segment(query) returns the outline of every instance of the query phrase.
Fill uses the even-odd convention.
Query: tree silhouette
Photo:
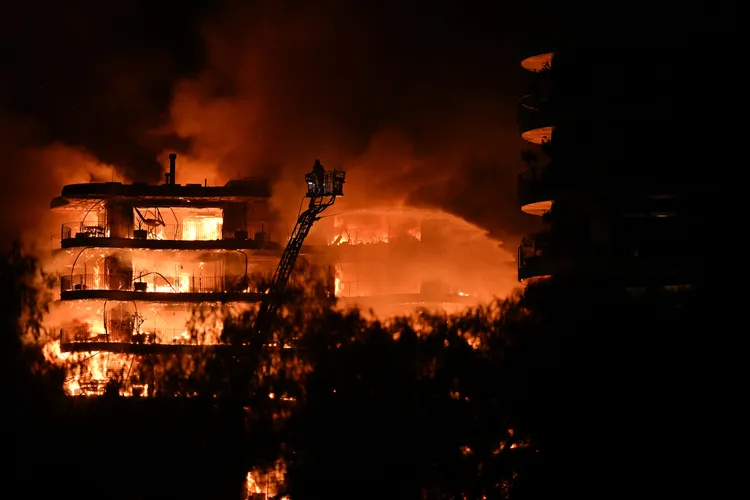
[[[693,329],[712,332],[715,299],[704,291],[712,282],[686,289],[649,288],[633,291],[570,278],[534,284],[517,295],[452,315],[421,312],[413,316],[373,321],[357,310],[338,310],[328,301],[311,300],[317,286],[313,270],[289,289],[275,328],[272,347],[243,346],[244,329],[253,323],[252,312],[239,314],[227,323],[236,349],[215,350],[191,357],[201,368],[190,372],[166,369],[161,392],[149,398],[122,398],[115,392],[101,398],[62,398],[60,371],[39,369],[40,351],[19,341],[37,326],[46,300],[38,288],[38,262],[16,247],[2,263],[3,281],[11,284],[3,297],[6,354],[19,379],[17,476],[28,496],[48,496],[63,488],[81,498],[238,498],[248,470],[269,471],[277,499],[286,493],[292,498],[495,498],[614,497],[629,489],[638,490],[670,460],[678,463],[687,446],[673,423],[688,419],[692,398],[707,370],[696,368],[696,347],[683,339]],[[143,363],[178,368],[186,361],[176,355],[147,358]]]
[[[286,426],[287,489],[292,498],[342,498],[354,494],[360,498],[459,498],[502,497],[517,470],[533,449],[531,441],[514,419],[514,395],[506,389],[512,380],[502,353],[513,342],[502,329],[505,311],[512,309],[511,302],[499,302],[457,316],[435,315],[425,312],[414,318],[397,318],[387,323],[365,321],[356,311],[348,314],[329,312],[309,329],[304,338],[304,351],[314,368],[306,380],[304,400],[299,401]]]

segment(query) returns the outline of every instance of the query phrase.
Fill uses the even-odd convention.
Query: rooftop
[[[136,200],[147,200],[150,206],[165,206],[188,203],[196,205],[236,201],[246,201],[256,198],[269,198],[271,194],[270,180],[266,178],[247,178],[240,180],[231,180],[223,186],[210,186],[198,184],[162,184],[156,185],[144,183],[137,183],[127,184],[116,182],[73,184],[63,187],[61,195],[52,199],[50,208],[57,211],[66,210],[79,210],[90,205],[91,201],[116,198],[130,198]]]
[[[163,184],[151,184],[140,182],[129,184],[118,182],[108,182],[73,184],[63,186],[61,195],[51,200],[50,207],[53,211],[78,210],[89,208],[92,202],[113,199],[139,201],[146,200],[151,207],[165,206],[188,205],[197,207],[214,205],[218,203],[248,201],[259,198],[270,198],[271,194],[270,179],[249,177],[237,180],[230,180],[223,186],[212,186],[197,184],[187,184],[183,185],[175,183],[176,167],[176,154],[169,154],[170,165]]]

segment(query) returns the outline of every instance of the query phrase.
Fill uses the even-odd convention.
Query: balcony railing
[[[137,234],[143,239],[171,240],[194,241],[205,241],[218,240],[222,239],[222,225],[217,225],[206,228],[199,225],[168,224],[163,226],[159,226],[147,229],[141,229],[139,234],[135,232],[139,230],[132,231]]]
[[[544,249],[548,248],[549,236],[547,233],[541,233],[533,237],[526,237],[518,247],[518,268],[522,269],[538,260],[544,253]]]
[[[358,297],[368,295],[372,290],[373,284],[369,282],[353,280],[349,280],[345,281],[340,281],[336,282],[336,296],[344,298],[351,297]]]
[[[165,240],[182,241],[213,241],[223,239],[223,228],[220,224],[206,228],[199,225],[167,224],[166,225],[140,229],[136,228],[129,230],[125,235],[120,237],[131,239]],[[62,224],[61,240],[78,239],[107,238],[112,237],[109,225],[88,224],[75,222]]]
[[[88,273],[86,274],[62,275],[60,279],[61,292],[89,290],[101,290],[150,292],[185,293],[219,293],[228,291],[227,283],[238,283],[242,282],[242,277],[226,276],[167,276],[157,273],[151,273],[138,277],[128,273],[116,274]]]
[[[105,225],[90,224],[82,222],[78,222],[76,223],[66,223],[62,225],[61,232],[61,240],[74,239],[81,239],[96,238],[109,237],[109,228]]]
[[[60,333],[60,340],[62,344],[79,343],[124,343],[148,345],[214,345],[219,344],[219,331],[214,334],[205,334],[201,332],[189,333],[187,329],[167,328],[143,328],[136,332],[96,332],[91,330],[89,326],[77,326],[68,328],[61,328]]]
[[[536,129],[548,128],[553,126],[552,119],[549,113],[549,104],[539,101],[537,96],[533,94],[525,95],[519,102],[517,109],[517,116],[519,129],[521,133]],[[550,135],[546,140],[552,140]]]

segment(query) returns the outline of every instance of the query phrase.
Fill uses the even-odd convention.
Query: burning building
[[[269,276],[278,262],[279,246],[271,241],[268,206],[271,191],[268,179],[249,178],[229,181],[223,186],[192,184],[181,185],[176,182],[176,155],[172,154],[164,183],[159,185],[111,182],[67,185],[51,203],[51,210],[70,214],[71,221],[62,225],[59,249],[54,252],[54,270],[58,275],[59,294],[51,316],[58,325],[60,352],[143,354],[189,350],[221,342],[221,316],[189,328],[195,310],[217,304],[230,304],[241,308],[258,301],[261,294],[253,286],[252,276]],[[104,366],[92,383],[97,387],[109,377]]]
[[[552,275],[582,277],[604,283],[609,282],[633,286],[689,284],[700,267],[695,257],[697,228],[705,223],[705,201],[710,184],[698,178],[676,158],[674,148],[664,146],[688,138],[689,127],[676,119],[685,110],[671,94],[680,84],[676,77],[690,62],[660,57],[657,51],[613,49],[584,50],[579,48],[537,54],[522,61],[521,66],[533,73],[533,90],[520,100],[518,107],[519,128],[523,139],[538,146],[550,161],[540,166],[536,151],[525,151],[521,157],[530,167],[518,177],[518,190],[521,208],[526,213],[544,218],[549,227],[546,231],[525,238],[518,250],[518,277],[521,282]]]
[[[483,230],[457,217],[440,211],[405,207],[374,207],[368,209],[344,211],[325,218],[316,226],[308,252],[311,257],[327,263],[334,274],[335,294],[341,306],[355,306],[374,311],[379,315],[410,314],[417,308],[437,309],[452,312],[498,296],[504,296],[516,285],[508,266],[513,265],[513,256]]]
[[[60,353],[106,353],[105,362],[96,361],[88,382],[78,377],[75,385],[81,392],[101,392],[113,373],[133,364],[133,356],[198,351],[208,346],[224,346],[222,314],[214,312],[228,306],[236,312],[259,305],[256,328],[270,320],[279,305],[266,297],[280,294],[298,256],[329,271],[325,297],[336,296],[341,307],[355,306],[382,316],[413,313],[417,308],[439,309],[450,312],[507,294],[516,284],[509,267],[514,265],[513,255],[483,230],[457,217],[436,210],[385,207],[319,216],[342,192],[345,173],[337,170],[327,173],[320,190],[311,176],[307,177],[310,207],[300,215],[285,248],[271,241],[268,203],[272,192],[268,180],[251,178],[229,181],[223,186],[176,183],[176,155],[170,155],[170,167],[163,184],[92,183],[67,185],[51,204],[52,211],[70,214],[71,221],[61,225],[60,246],[54,253],[54,268],[58,277],[59,295],[51,316]],[[271,278],[271,289],[257,290],[261,278]],[[302,246],[309,232],[309,243]]]

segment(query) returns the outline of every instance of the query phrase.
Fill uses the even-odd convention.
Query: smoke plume
[[[428,9],[385,2],[372,7],[333,1],[315,3],[238,2],[178,4],[134,1],[82,6],[71,3],[41,7],[33,0],[20,5],[2,24],[2,44],[11,77],[1,83],[6,102],[1,103],[3,127],[15,131],[2,147],[38,175],[15,170],[3,187],[25,202],[46,209],[54,187],[74,181],[75,174],[46,152],[52,143],[58,154],[66,148],[86,158],[82,163],[114,165],[116,180],[159,181],[169,152],[178,152],[177,182],[221,183],[236,176],[270,176],[274,182],[276,207],[285,221],[293,220],[303,188],[302,175],[317,157],[328,167],[348,170],[346,197],[337,203],[345,210],[387,204],[443,209],[484,228],[509,245],[533,223],[517,209],[515,176],[521,168],[517,153],[523,146],[515,126],[515,102],[524,92],[519,47],[524,45],[517,7],[501,6],[456,9],[432,3]],[[17,132],[20,123],[34,124],[21,145]],[[50,190],[36,186],[42,176]],[[48,174],[53,163],[61,174]]]
[[[187,157],[181,157],[179,174],[184,182],[222,181],[240,175],[268,175],[274,180],[277,209],[291,225],[302,189],[302,176],[319,157],[327,168],[344,168],[349,173],[345,199],[339,202],[342,209],[355,209],[387,203],[443,209],[482,226],[503,239],[520,234],[525,221],[518,213],[515,189],[518,151],[521,146],[514,124],[518,59],[512,60],[513,73],[498,74],[497,65],[507,68],[513,51],[475,35],[456,40],[450,33],[466,26],[453,26],[447,12],[432,11],[431,15],[385,8],[377,13],[327,2],[293,10],[262,3],[249,6],[230,5],[204,25],[207,66],[197,77],[181,80],[173,89],[169,125],[162,131],[175,134],[190,144]]]
[[[59,226],[66,221],[65,216],[52,213],[49,209],[50,199],[59,194],[61,185],[72,183],[111,180],[115,168],[103,164],[82,148],[75,148],[59,143],[53,143],[42,148],[25,146],[30,130],[21,123],[11,123],[0,121],[0,153],[6,166],[4,178],[0,188],[4,208],[2,214],[3,231],[0,236],[0,247],[5,247],[14,239],[19,238],[31,249],[38,253],[48,253],[52,241],[60,239]]]

